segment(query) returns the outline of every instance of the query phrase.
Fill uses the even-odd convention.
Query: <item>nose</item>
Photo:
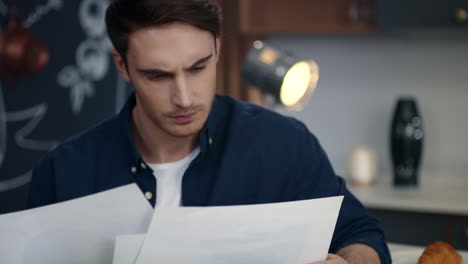
[[[187,108],[191,106],[192,102],[192,96],[191,94],[188,86],[186,77],[182,75],[183,76],[177,76],[175,79],[175,84],[173,98],[172,97],[173,103],[182,108]]]

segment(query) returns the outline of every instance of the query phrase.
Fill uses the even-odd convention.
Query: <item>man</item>
[[[115,48],[113,55],[115,64],[122,77],[134,85],[134,92],[119,115],[68,140],[37,163],[34,170],[29,201],[30,208],[71,199],[135,182],[153,206],[200,206],[249,204],[279,202],[341,195],[345,195],[330,249],[332,253],[324,263],[390,263],[389,253],[377,221],[368,215],[363,207],[347,190],[342,179],[335,175],[324,152],[316,139],[302,123],[259,107],[240,102],[226,96],[215,96],[216,67],[220,51],[220,11],[218,6],[210,0],[114,0],[107,10],[106,19],[109,34]]]

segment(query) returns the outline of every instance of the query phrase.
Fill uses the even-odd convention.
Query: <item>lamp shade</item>
[[[319,78],[319,69],[317,64],[312,60],[301,60],[293,56],[271,46],[261,41],[255,41],[252,48],[248,52],[242,67],[242,75],[243,81],[247,84],[258,88],[265,93],[272,95],[275,99],[275,101],[293,110],[299,110],[305,105],[315,89]]]

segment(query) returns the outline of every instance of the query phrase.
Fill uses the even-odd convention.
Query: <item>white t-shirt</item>
[[[182,179],[185,172],[190,164],[196,157],[200,151],[199,147],[197,147],[186,157],[181,160],[173,162],[168,163],[156,164],[148,164],[152,169],[157,182],[156,195],[156,206],[172,207],[176,207],[181,206],[181,199]]]

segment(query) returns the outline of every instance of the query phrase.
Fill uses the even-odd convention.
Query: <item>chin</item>
[[[167,132],[172,135],[172,136],[181,138],[194,136],[198,135],[201,131],[203,126],[198,124],[189,124],[185,125],[178,125],[177,127],[173,127],[168,129]]]

